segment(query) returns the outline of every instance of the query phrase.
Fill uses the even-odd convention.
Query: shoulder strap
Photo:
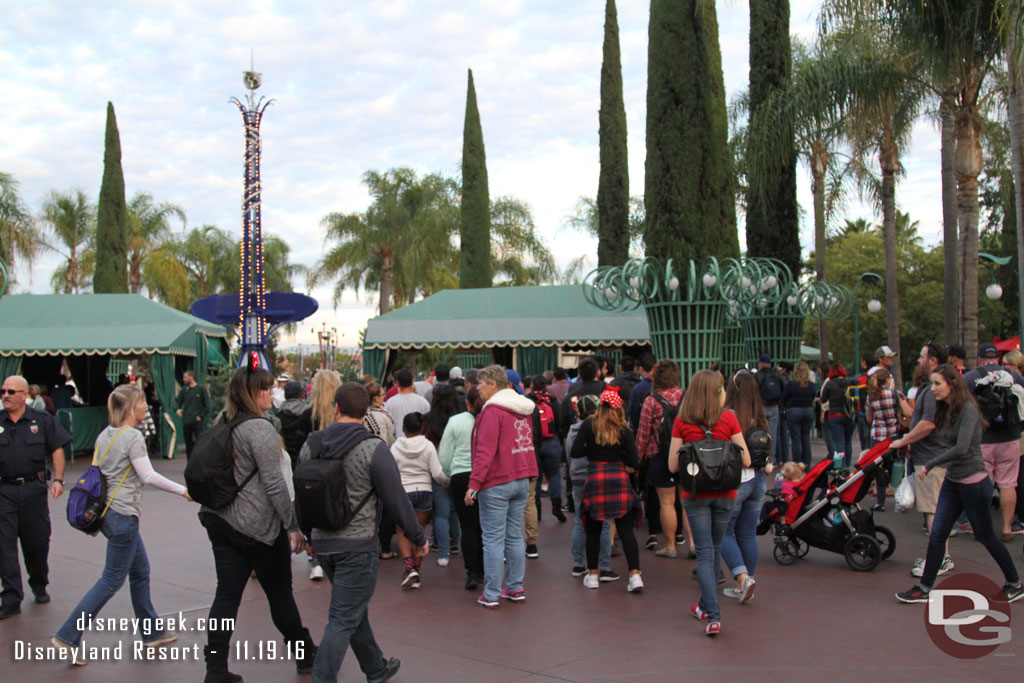
[[[118,491],[121,487],[126,479],[128,472],[133,468],[129,458],[129,466],[125,471],[118,484],[109,498],[100,516],[101,518],[104,517]],[[113,444],[129,427],[124,427],[113,438],[101,457],[98,462],[93,463],[98,466],[109,452]],[[95,453],[94,455],[94,461],[95,461]]]
[[[123,427],[114,437],[108,445],[103,454],[97,462],[96,456],[98,453],[98,446],[94,451],[94,455],[92,464],[97,466],[101,464],[104,459],[111,449],[114,443],[126,431],[131,427]]]
[[[235,455],[235,447],[233,441],[233,433],[235,428],[239,425],[251,419],[258,419],[262,416],[248,414],[238,416],[228,423],[229,431],[229,439],[231,442],[233,455]],[[236,495],[249,483],[258,472],[258,466],[255,466],[254,460],[254,468],[244,480],[236,488]]]
[[[342,457],[348,455],[359,445],[371,439],[377,439],[383,441],[376,435],[371,432],[367,431],[365,435],[360,435],[357,439]],[[350,520],[354,519],[366,504],[374,492],[372,484],[368,491],[352,511]]]

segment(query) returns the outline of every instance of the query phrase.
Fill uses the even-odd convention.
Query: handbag
[[[705,439],[685,443],[678,452],[680,485],[693,494],[722,492],[736,489],[740,486],[742,471],[742,449],[733,442],[714,439],[710,430],[705,430]]]

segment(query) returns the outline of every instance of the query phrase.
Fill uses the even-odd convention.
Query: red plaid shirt
[[[638,456],[641,461],[656,455],[659,447],[658,438],[664,411],[662,404],[652,396],[648,396],[645,400],[642,408],[638,425],[637,438],[637,444]],[[673,387],[656,392],[673,405],[678,406],[683,396],[683,391],[681,387]]]
[[[870,436],[873,441],[879,442],[891,437],[895,437],[899,430],[899,422],[898,418],[899,402],[903,395],[890,388],[883,388],[879,398],[870,400],[870,407],[872,414],[872,420]]]

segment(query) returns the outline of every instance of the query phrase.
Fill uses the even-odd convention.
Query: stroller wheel
[[[802,558],[806,556],[809,551],[809,544],[801,539],[795,538],[791,540],[795,548],[798,558]]]
[[[780,564],[785,566],[792,565],[798,558],[798,551],[797,546],[794,542],[787,539],[777,539],[773,553],[775,560]]]
[[[882,560],[882,552],[880,544],[874,537],[863,534],[853,534],[846,542],[844,548],[844,556],[849,567],[854,570],[865,572],[874,570]]]
[[[894,553],[896,545],[894,534],[885,526],[875,525],[875,537],[881,547],[882,553],[882,560],[888,559]]]

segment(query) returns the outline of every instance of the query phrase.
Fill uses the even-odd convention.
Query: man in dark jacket
[[[328,621],[314,661],[313,681],[323,683],[336,681],[347,649],[351,646],[368,680],[389,680],[398,670],[401,662],[396,658],[385,659],[375,639],[368,620],[368,606],[376,584],[380,560],[378,532],[382,507],[415,545],[417,556],[424,557],[429,549],[424,530],[418,523],[410,501],[404,490],[397,466],[385,442],[375,437],[367,438],[363,421],[369,406],[369,396],[362,384],[347,381],[335,393],[335,423],[323,430],[321,457],[344,458],[346,486],[352,511],[366,497],[366,502],[343,529],[308,529],[313,549],[332,584]],[[313,457],[308,440],[300,453],[300,461]]]
[[[297,462],[302,447],[312,427],[307,403],[304,399],[304,393],[302,385],[295,381],[288,381],[284,388],[285,401],[275,413],[281,423],[280,431],[285,448],[292,460],[293,467]]]
[[[619,394],[622,399],[624,406],[628,407],[632,390],[642,381],[642,377],[639,373],[635,371],[636,361],[632,356],[623,356],[620,362],[620,374],[610,382],[610,386],[619,387]]]
[[[563,440],[567,436],[572,423],[576,421],[576,415],[572,408],[572,398],[577,396],[590,395],[599,396],[606,387],[605,382],[599,376],[599,363],[593,356],[582,359],[578,367],[578,380],[571,385],[561,405],[559,420],[560,434]]]

